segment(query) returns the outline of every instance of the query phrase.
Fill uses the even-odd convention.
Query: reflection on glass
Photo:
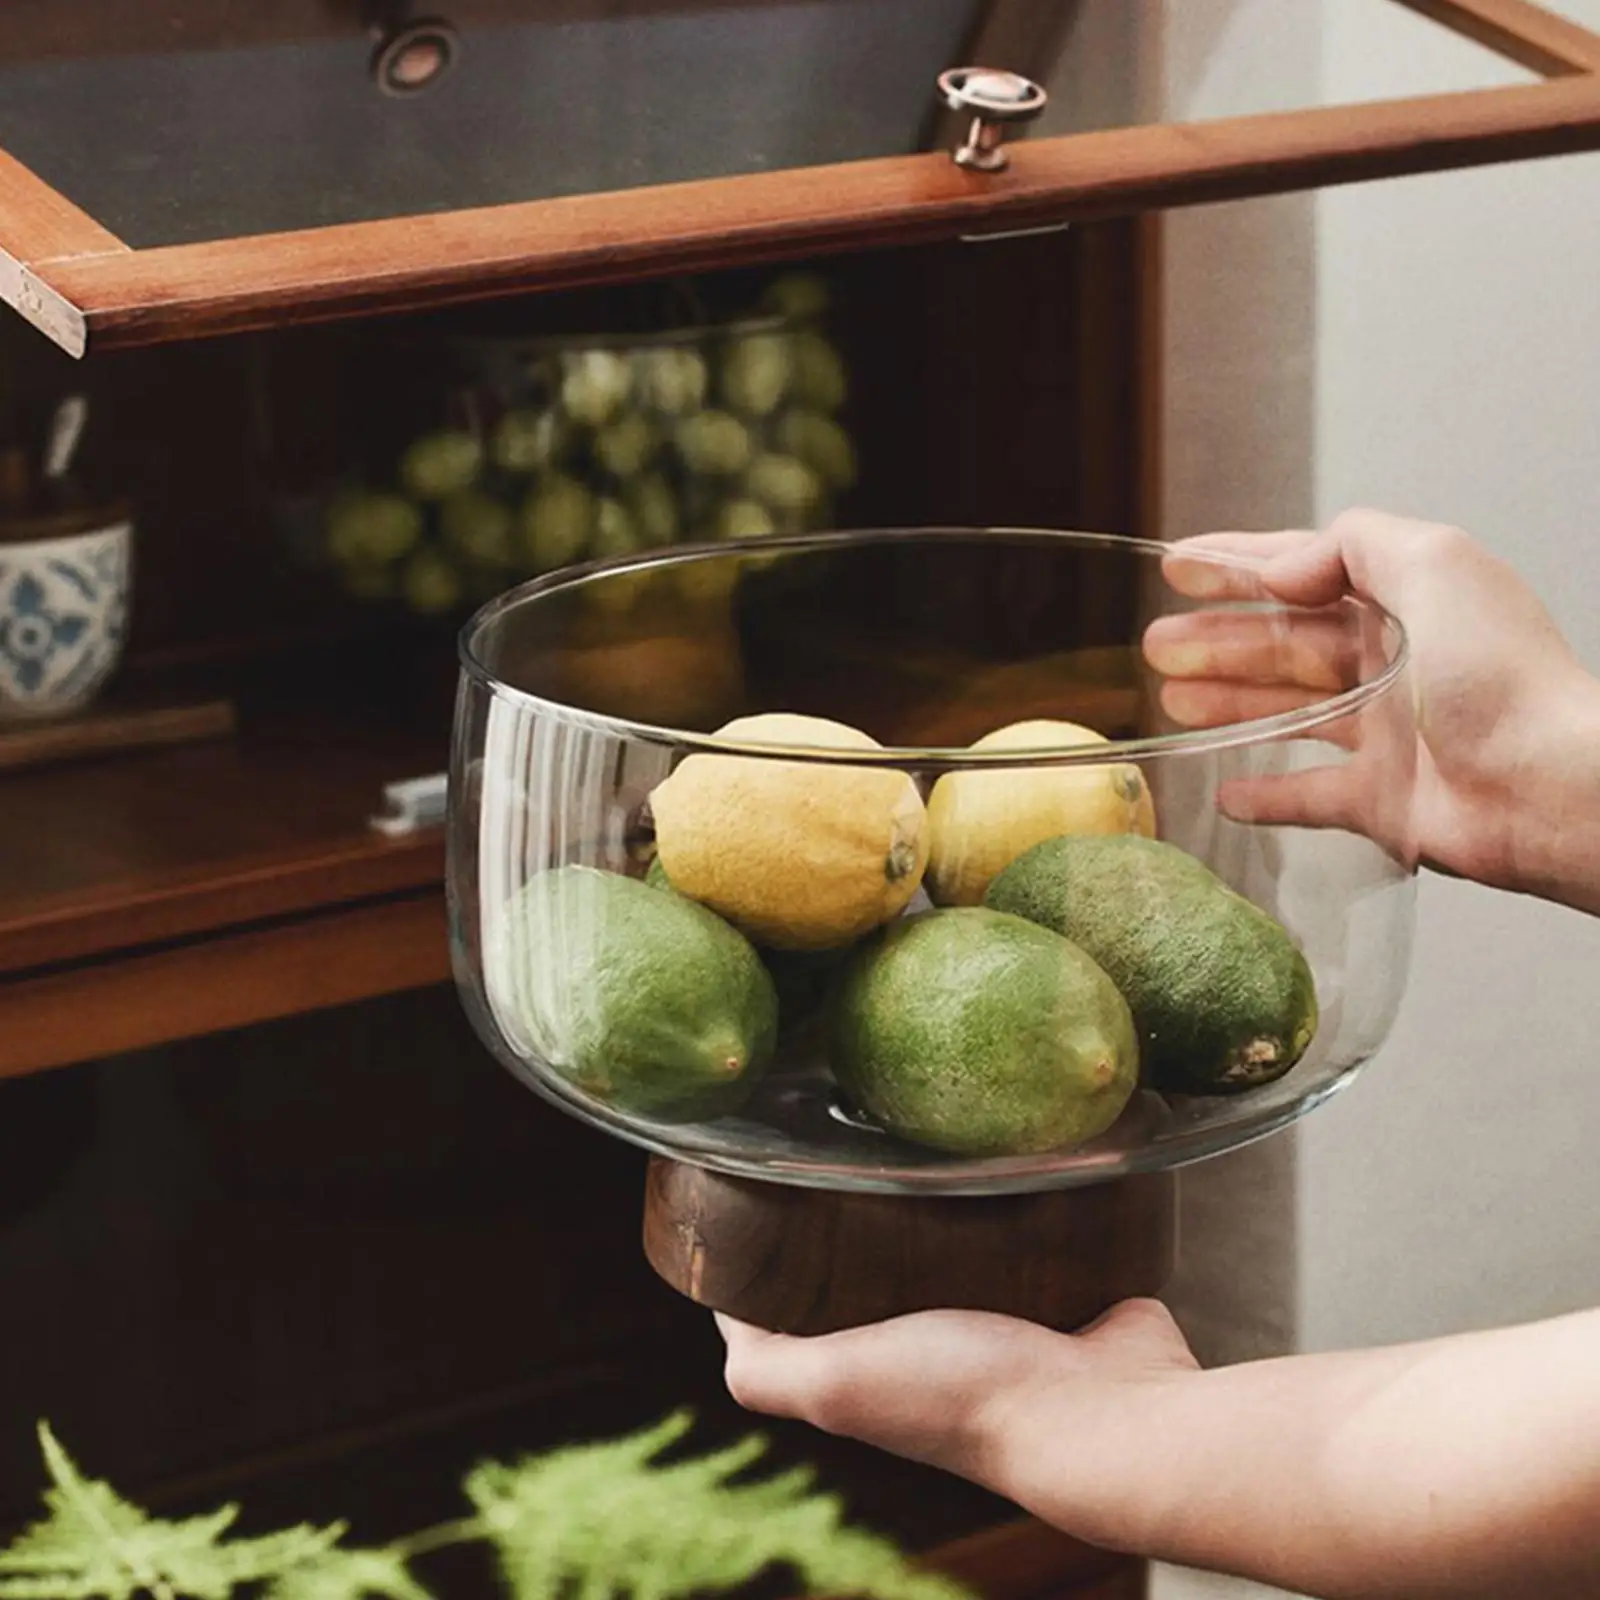
[[[1044,133],[1120,125],[1152,117],[1209,117],[1325,103],[1315,52],[1326,19],[1404,46],[1412,29],[1445,32],[1390,0],[1264,0],[1247,8],[1184,1],[1180,25],[1164,45],[1129,0],[547,0],[459,0],[445,7],[450,45],[422,40],[411,54],[385,59],[363,4],[338,0],[274,21],[275,11],[166,2],[130,32],[120,10],[84,0],[35,1],[0,37],[0,143],[135,248],[903,154],[925,148],[940,126],[934,88],[938,72],[981,52],[987,65],[1025,72],[1049,84],[1054,98]],[[1456,40],[1441,52],[1395,49],[1390,94],[1493,85],[1523,77],[1486,50]]]
[[[977,1193],[1057,1186],[1202,1159],[1284,1125],[1339,1089],[1385,1040],[1408,972],[1415,862],[1408,828],[1416,749],[1399,630],[1357,601],[1315,615],[1268,603],[1225,564],[1175,567],[1160,547],[1105,536],[927,531],[814,537],[686,552],[550,579],[491,604],[467,630],[452,779],[450,887],[457,972],[472,1020],[501,1062],[558,1106],[628,1139],[705,1166],[820,1187]]]

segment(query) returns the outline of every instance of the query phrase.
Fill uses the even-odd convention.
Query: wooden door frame
[[[959,169],[942,149],[914,155],[149,249],[132,249],[12,157],[0,151],[0,296],[70,353],[440,305],[498,296],[1056,224],[1384,177],[1600,149],[1600,36],[1525,0],[1395,0],[1543,76],[1538,84],[1177,125],[1157,124],[1021,141],[1004,173],[984,176]],[[1001,27],[1000,6],[1030,6],[1035,0],[998,0],[990,26]]]

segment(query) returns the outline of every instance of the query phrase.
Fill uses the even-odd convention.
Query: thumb
[[[1276,556],[1264,565],[1261,574],[1262,583],[1279,600],[1289,605],[1311,607],[1330,606],[1352,590],[1352,576],[1347,564],[1344,531],[1336,524]]]
[[[796,1362],[804,1366],[804,1341],[758,1329],[717,1311],[713,1317],[726,1345],[725,1382],[734,1400],[746,1409],[779,1416],[800,1416],[799,1395],[795,1377]]]
[[[934,1311],[816,1337],[798,1338],[762,1333],[725,1318],[717,1319],[727,1341],[726,1383],[735,1400],[750,1409],[801,1420],[832,1433],[848,1435],[915,1459],[971,1472],[976,1425],[996,1396],[1034,1383],[1041,1376],[1071,1369],[1073,1341],[1040,1328],[987,1313]]]

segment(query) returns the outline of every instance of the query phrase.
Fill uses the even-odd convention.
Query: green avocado
[[[510,1040],[594,1098],[626,1112],[672,1121],[701,1120],[737,1111],[770,1061],[776,1046],[777,1000],[771,979],[748,941],[714,914],[682,896],[660,892],[634,879],[574,865],[541,873],[511,899],[487,965],[491,1003]]]
[[[784,951],[755,946],[759,958],[773,981],[778,1000],[781,1030],[789,1035],[817,1017],[827,1002],[835,980],[855,947],[820,951]],[[644,881],[653,888],[676,892],[658,855],[652,857]]]
[[[980,907],[932,911],[898,921],[862,948],[843,977],[831,1018],[829,1061],[850,1101],[888,1131],[913,1142],[971,1158],[1058,1151],[1093,1139],[1113,1125],[1135,1091],[1140,1063],[1130,1010],[1108,976],[1073,943],[1021,919]]]
[[[1069,939],[1086,950],[1113,979],[1130,1005],[1137,1025],[1144,1064],[1153,1086],[1182,1093],[1231,1093],[1259,1087],[1284,1076],[1305,1055],[1318,1026],[1318,1003],[1311,967],[1281,925],[1225,884],[1195,858],[1167,843],[1127,835],[1104,837],[1064,837],[1044,842],[1021,856],[994,879],[984,902],[990,909],[1022,916]]]

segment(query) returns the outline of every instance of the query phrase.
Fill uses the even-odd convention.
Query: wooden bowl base
[[[1158,1173],[1077,1189],[995,1197],[935,1197],[841,1193],[737,1179],[659,1157],[650,1162],[644,1216],[644,1250],[656,1273],[690,1300],[767,1330],[808,1335],[825,1333],[931,1308],[974,1309],[1009,1314],[1065,1332],[1080,1328],[1123,1299],[1156,1295],[1165,1285],[1176,1263],[1176,1176]]]

